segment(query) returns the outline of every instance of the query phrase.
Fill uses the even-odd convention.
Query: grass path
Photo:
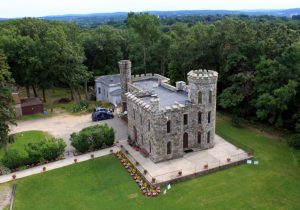
[[[187,210],[204,209],[283,209],[300,209],[300,168],[294,158],[300,153],[288,147],[285,143],[271,139],[244,128],[234,128],[226,118],[217,123],[217,131],[220,136],[229,136],[230,140],[250,147],[255,150],[255,158],[261,162],[258,166],[250,165],[242,165],[190,180],[174,184],[169,192],[156,198],[149,198],[142,196],[137,186],[115,157],[108,156],[62,168],[16,181],[18,185],[16,195],[15,210],[32,209],[99,209],[103,210],[126,209],[134,210],[141,209],[146,210],[155,209],[170,210],[183,209]]]

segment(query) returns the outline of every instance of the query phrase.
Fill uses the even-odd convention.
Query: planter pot
[[[43,167],[43,171],[46,171],[46,167]]]
[[[12,177],[13,180],[17,179],[16,178],[16,174],[13,174]]]
[[[74,159],[74,163],[77,163],[79,161],[76,159]]]

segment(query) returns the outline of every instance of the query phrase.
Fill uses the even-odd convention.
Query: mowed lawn
[[[270,139],[245,128],[235,128],[229,123],[229,119],[225,118],[218,121],[217,128],[218,133],[224,137],[229,136],[231,141],[241,143],[253,148],[255,152],[255,158],[261,163],[257,166],[251,165],[242,165],[190,180],[174,184],[167,194],[154,198],[150,198],[142,196],[137,186],[116,158],[112,156],[107,156],[78,164],[22,179],[17,181],[17,187],[14,210],[29,209],[65,209],[100,209],[115,210],[124,209],[133,210],[138,209],[169,210],[182,209],[186,210],[209,209],[300,209],[300,171],[295,154],[299,154],[284,143],[274,139]]]

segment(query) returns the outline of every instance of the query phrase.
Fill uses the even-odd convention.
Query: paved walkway
[[[116,141],[121,141],[119,140],[127,139],[128,136],[127,131],[127,125],[124,121],[117,117],[117,114],[115,114],[115,118],[107,120],[95,122],[91,121],[91,114],[79,115],[79,116],[68,114],[63,114],[51,117],[43,119],[32,120],[20,122],[19,121],[17,126],[11,126],[11,133],[14,133],[31,130],[39,130],[48,132],[54,136],[60,138],[64,138],[67,144],[66,151],[73,151],[74,149],[70,144],[69,138],[71,133],[79,131],[86,127],[98,124],[107,124],[115,129],[116,135]]]
[[[115,152],[119,151],[119,148],[115,146],[115,147],[108,148],[89,153],[81,155],[74,157],[72,157],[61,160],[46,164],[16,172],[11,174],[5,175],[0,176],[0,183],[4,183],[7,182],[12,181],[12,175],[14,174],[16,175],[16,179],[18,179],[32,175],[42,173],[43,171],[43,167],[46,167],[47,171],[55,169],[74,164],[74,158],[76,158],[78,162],[82,162],[91,159],[91,154],[95,154],[94,155],[95,158],[103,156],[110,154],[110,150],[113,149],[114,153]]]
[[[10,204],[11,193],[12,191],[10,187],[9,186],[5,186],[4,188],[0,190],[0,210],[4,209],[6,207]]]

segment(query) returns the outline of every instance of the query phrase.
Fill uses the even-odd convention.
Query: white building
[[[106,101],[116,106],[121,103],[121,92],[120,75],[118,74],[114,74],[116,75],[108,75],[97,77],[95,80],[96,101]]]

